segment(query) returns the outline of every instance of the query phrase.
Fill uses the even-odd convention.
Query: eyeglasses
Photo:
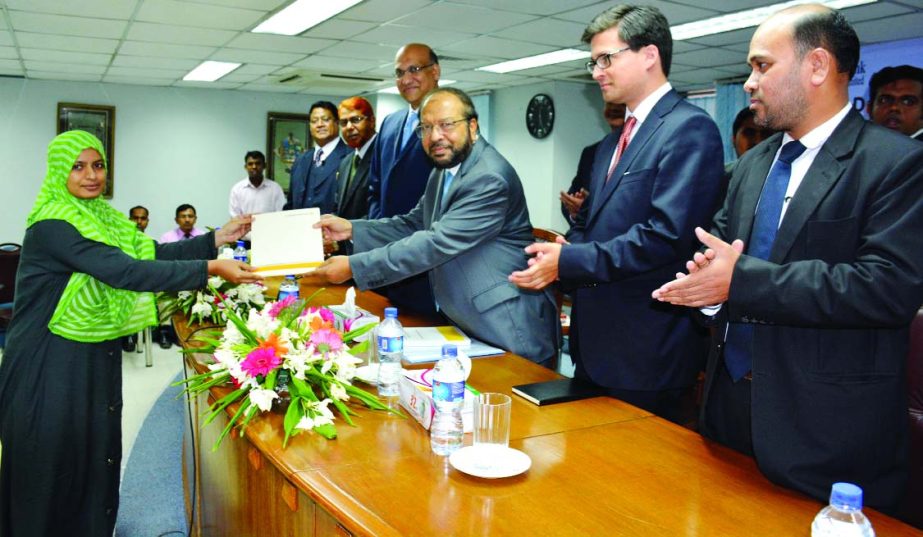
[[[631,49],[630,45],[613,52],[601,54],[594,59],[590,59],[585,65],[588,72],[592,75],[594,72],[594,68],[605,69],[610,67],[612,57]]]
[[[439,133],[445,135],[457,124],[463,122],[467,121],[471,118],[463,118],[452,121],[440,121],[434,125],[418,124],[414,129],[415,134],[420,138],[424,139],[430,135],[434,129],[437,129]]]
[[[897,97],[890,95],[882,94],[876,98],[875,103],[880,106],[891,106],[898,102],[902,107],[909,108],[915,107],[920,104],[920,98],[912,95],[905,95]]]
[[[425,69],[432,67],[436,63],[431,63],[426,65],[420,66],[411,66],[406,70],[396,68],[394,72],[395,78],[399,80],[406,74],[416,75]]]
[[[359,115],[353,116],[349,118],[340,119],[338,123],[341,128],[344,128],[351,124],[354,126],[356,126],[367,118],[366,116]]]

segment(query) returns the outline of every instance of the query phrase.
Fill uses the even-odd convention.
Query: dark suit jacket
[[[566,238],[573,244],[562,247],[559,265],[560,281],[565,288],[575,288],[570,338],[572,354],[591,381],[607,387],[628,390],[659,390],[691,386],[707,355],[707,339],[687,309],[653,301],[650,293],[681,270],[698,245],[693,228],[709,223],[722,177],[723,148],[717,127],[704,111],[684,101],[672,90],[656,104],[631,141],[608,182],[605,177],[619,137],[613,133],[603,139],[596,153],[589,196]]]
[[[390,114],[383,120],[372,155],[369,177],[370,198],[369,203],[369,218],[373,219],[405,214],[411,211],[423,195],[429,175],[433,168],[432,164],[424,152],[419,138],[413,134],[405,147],[401,150],[402,131],[409,112],[409,108]]]
[[[352,149],[340,140],[331,154],[326,157],[321,166],[315,168],[313,161],[316,147],[301,155],[292,168],[289,198],[286,209],[298,209],[310,207],[319,207],[322,214],[331,213],[335,210],[336,178],[336,172],[343,157],[351,153]]]
[[[585,147],[582,151],[578,164],[576,174],[570,186],[567,191],[568,194],[573,194],[583,189],[589,191],[590,181],[594,160],[597,148],[601,144],[598,142]],[[564,204],[561,202],[561,208],[562,214],[569,224],[575,223]]]
[[[343,158],[338,169],[336,181],[337,186],[336,207],[336,214],[342,218],[351,219],[363,219],[368,217],[368,210],[369,193],[368,184],[368,175],[370,167],[371,155],[377,141],[377,137],[371,143],[364,156],[359,162],[354,177],[346,189],[347,180],[352,163],[356,153],[352,151]]]
[[[536,292],[520,289],[507,280],[511,272],[525,269],[527,265],[523,249],[533,241],[530,219],[521,183],[514,169],[492,146],[481,138],[475,144],[450,185],[443,205],[442,196],[443,170],[433,170],[424,195],[409,214],[378,220],[353,221],[353,241],[357,254],[350,256],[350,263],[357,286],[361,289],[394,283],[416,274],[427,276],[443,313],[470,335],[540,363],[547,364],[556,353],[559,321],[554,300],[548,290]]]
[[[874,506],[896,505],[906,474],[908,423],[905,375],[909,325],[923,298],[923,144],[868,122],[851,110],[820,150],[785,213],[768,260],[743,255],[734,266],[729,298],[721,311],[721,321],[753,323],[751,421],[754,454],[761,470],[772,480],[825,500],[834,481],[851,481],[864,488],[865,503]],[[757,200],[783,136],[779,133],[745,154],[736,165],[725,204],[715,217],[713,233],[727,241],[749,238]],[[717,369],[717,350],[710,355],[705,399]],[[705,434],[713,424],[704,423]]]

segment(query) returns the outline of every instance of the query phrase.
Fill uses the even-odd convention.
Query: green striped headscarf
[[[92,199],[78,199],[67,190],[67,183],[72,167],[83,150],[94,149],[107,161],[100,139],[84,131],[74,130],[59,134],[48,146],[47,172],[39,194],[27,220],[27,227],[43,220],[63,220],[74,226],[84,238],[116,247],[135,259],[154,259],[154,241],[138,231],[137,226],[100,197]],[[79,342],[100,342],[131,334],[156,323],[155,301],[152,293],[142,293],[112,288],[87,274],[74,272],[70,278],[49,323],[50,331],[62,337]]]

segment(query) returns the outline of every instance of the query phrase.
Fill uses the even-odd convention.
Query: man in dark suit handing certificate
[[[586,203],[582,205],[565,244],[535,243],[525,250],[534,255],[527,270],[513,272],[509,280],[524,288],[541,289],[559,278],[563,287],[572,289],[574,303],[570,334],[571,354],[576,364],[576,376],[605,387],[608,394],[677,422],[685,422],[693,415],[692,388],[707,353],[707,338],[687,310],[653,301],[644,286],[657,285],[677,272],[696,247],[694,228],[708,222],[718,201],[723,171],[722,145],[716,125],[705,112],[683,100],[667,82],[671,62],[672,42],[668,20],[655,7],[618,5],[600,14],[590,24],[582,37],[591,46],[591,60],[587,63],[607,102],[627,104],[628,115],[622,131],[604,138],[597,149]]]
[[[734,170],[726,200],[716,216],[710,232],[696,230],[706,249],[687,262],[688,275],[681,274],[652,293],[660,301],[700,308],[718,328],[708,364],[701,427],[703,434],[754,456],[761,470],[772,480],[825,500],[834,481],[850,481],[862,486],[866,504],[885,509],[898,504],[907,472],[908,413],[905,372],[909,325],[923,298],[923,144],[865,121],[850,105],[847,88],[859,60],[859,39],[842,14],[819,5],[802,5],[779,12],[760,25],[752,39],[748,57],[752,72],[745,85],[758,125],[781,131],[743,156]]]

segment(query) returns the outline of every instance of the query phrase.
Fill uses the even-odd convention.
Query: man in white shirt
[[[285,203],[285,195],[282,189],[275,181],[265,178],[263,174],[266,166],[265,156],[262,152],[254,150],[246,153],[245,158],[245,169],[249,177],[236,183],[231,189],[229,199],[229,211],[231,218],[252,214],[281,211]]]
[[[704,435],[755,457],[761,471],[773,481],[825,500],[834,481],[849,481],[863,487],[865,504],[888,511],[898,504],[906,482],[909,431],[905,367],[908,349],[908,328],[923,298],[923,145],[899,133],[866,121],[851,106],[847,89],[859,61],[859,38],[842,14],[818,5],[803,5],[777,12],[759,27],[750,42],[749,60],[752,72],[745,85],[757,125],[781,131],[744,155],[736,165],[723,208],[715,215],[710,234],[699,228],[695,233],[707,247],[685,265],[690,274],[681,274],[652,292],[655,300],[702,309],[716,330],[707,368],[700,429]]]

